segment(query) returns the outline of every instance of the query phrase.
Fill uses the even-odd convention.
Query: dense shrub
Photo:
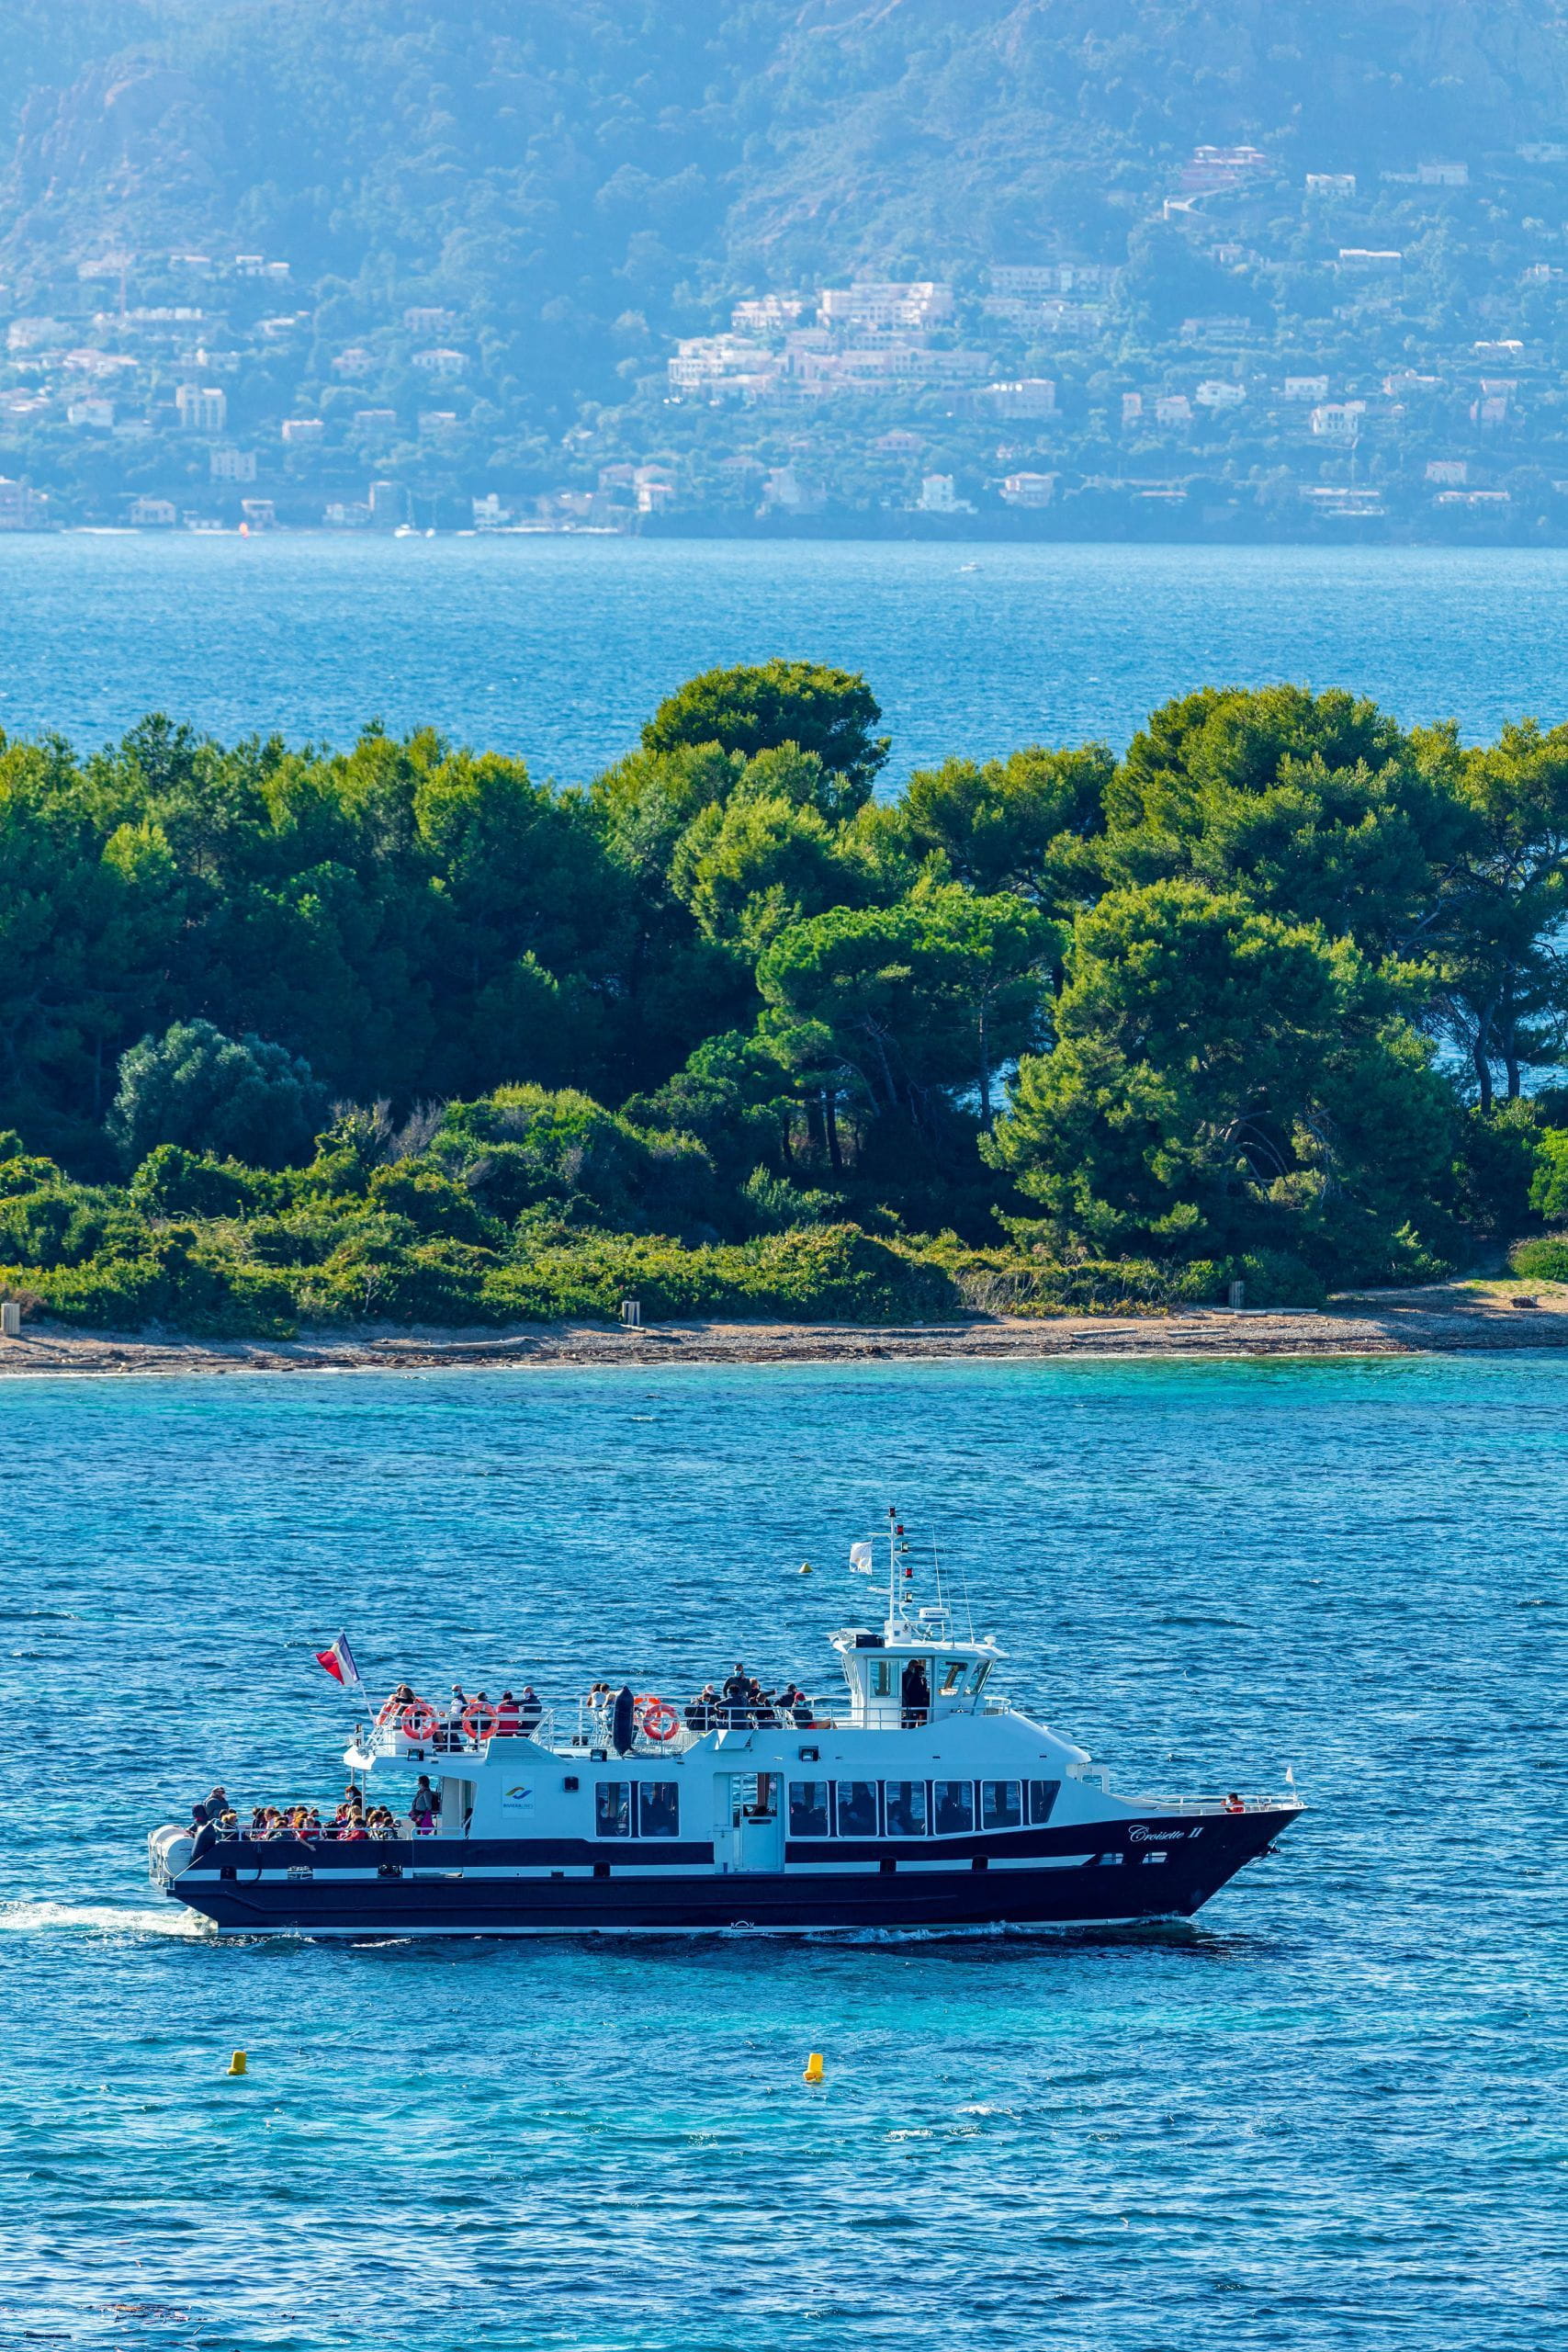
[[[1509,1262],[1515,1272],[1523,1276],[1546,1281],[1568,1283],[1568,1234],[1556,1234],[1527,1239],[1516,1244],[1510,1252]]]
[[[171,1143],[236,1157],[265,1167],[279,1167],[299,1159],[326,1112],[326,1098],[305,1060],[249,1033],[238,1040],[224,1035],[209,1021],[174,1023],[161,1037],[146,1036],[120,1058],[118,1089],[107,1124],[130,1162],[140,1161],[157,1144]]]
[[[276,1197],[278,1188],[263,1176],[233,1160],[219,1161],[174,1144],[162,1144],[150,1153],[133,1174],[129,1190],[132,1204],[152,1217],[192,1216],[201,1218],[240,1217],[254,1213]]]

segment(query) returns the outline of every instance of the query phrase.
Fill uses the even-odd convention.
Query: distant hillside
[[[0,467],[54,490],[58,513],[105,512],[139,491],[193,496],[195,480],[162,445],[179,379],[207,377],[226,393],[225,428],[261,447],[263,488],[355,497],[378,469],[435,501],[543,487],[570,427],[600,435],[597,458],[639,457],[682,435],[657,430],[673,342],[722,328],[733,298],[872,274],[978,287],[988,265],[1065,260],[1134,272],[1195,147],[1251,142],[1266,154],[1275,234],[1253,205],[1241,270],[1309,260],[1277,197],[1312,174],[1357,174],[1364,192],[1436,155],[1487,162],[1553,139],[1568,110],[1568,28],[1550,0],[1325,0],[1276,6],[1260,0],[13,0],[0,125],[15,144],[0,179],[0,312],[10,323],[9,402],[0,401]],[[85,439],[112,426],[68,416],[70,383],[32,355],[74,344],[115,352],[118,447]],[[240,253],[275,263],[266,301],[200,283]],[[1450,254],[1437,296],[1463,340],[1466,261]],[[1208,254],[1179,257],[1168,309],[1203,287]],[[270,456],[289,416],[323,425],[299,437],[276,481]],[[1271,318],[1314,315],[1279,284],[1265,290]],[[378,446],[348,430],[364,414],[380,416]],[[1266,301],[1251,281],[1232,304],[1244,316]],[[1371,243],[1377,224],[1348,223],[1340,243]],[[611,447],[604,416],[639,415]],[[998,365],[1045,369],[1022,344]],[[1478,214],[1460,243],[1497,243]],[[107,323],[118,310],[139,332],[116,339]],[[1551,189],[1536,224],[1563,218]],[[761,436],[759,467],[782,454]]]
[[[759,268],[837,270],[899,250],[923,264],[1087,241],[1102,251],[1155,172],[1201,141],[1258,141],[1291,163],[1347,171],[1547,134],[1561,125],[1568,98],[1568,28],[1550,0],[1317,0],[1312,6],[1191,0],[822,0],[574,1],[504,0],[73,0],[68,9],[24,0],[8,12],[6,112],[18,146],[0,193],[0,251],[24,285],[116,245],[245,238],[288,251],[299,270],[357,277],[368,267],[486,284],[502,309],[513,277],[593,290],[602,311],[615,287],[677,296],[693,268],[738,285]]]

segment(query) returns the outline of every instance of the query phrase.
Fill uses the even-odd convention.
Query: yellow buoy
[[[804,2080],[808,2083],[816,2084],[823,2081],[824,2064],[822,2054],[818,2052],[811,2052],[808,2057],[804,2075]]]
[[[247,2053],[241,2049],[233,2052],[228,2072],[231,2076],[239,2076],[245,2075],[247,2072]]]
[[[799,1570],[800,1575],[805,1576],[812,1573],[812,1565],[808,1562],[803,1562]]]

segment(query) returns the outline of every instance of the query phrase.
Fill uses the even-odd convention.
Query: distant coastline
[[[1182,546],[1214,548],[1416,548],[1455,551],[1568,548],[1568,529],[1534,518],[1467,514],[1439,527],[1396,514],[1336,514],[1275,520],[1241,507],[1218,513],[1195,502],[1187,505],[1163,503],[1144,512],[1122,507],[1092,520],[1077,505],[1054,510],[937,514],[896,510],[755,514],[694,510],[637,518],[626,526],[567,523],[518,524],[491,529],[444,526],[402,533],[403,538],[500,542],[558,540],[737,541],[740,542],[1102,547]],[[250,537],[361,545],[389,544],[400,536],[390,531],[334,528],[314,518],[283,516],[264,528],[218,524],[152,526],[87,522],[0,531],[0,543],[54,537],[123,538],[183,543],[195,539]]]
[[[155,1329],[134,1332],[84,1331],[44,1321],[25,1323],[20,1340],[0,1340],[0,1377],[215,1376],[250,1374],[456,1370],[635,1369],[944,1362],[997,1364],[1083,1357],[1214,1360],[1246,1357],[1344,1358],[1568,1348],[1568,1287],[1538,1285],[1539,1305],[1517,1308],[1502,1284],[1451,1284],[1345,1298],[1324,1311],[1202,1309],[1160,1314],[987,1318],[884,1326],[684,1320],[646,1325],[635,1331],[586,1323],[515,1326],[500,1331],[369,1325],[355,1329],[302,1329],[292,1340],[187,1339]]]

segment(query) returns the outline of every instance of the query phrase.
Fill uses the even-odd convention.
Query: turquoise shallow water
[[[5,1383],[5,1710],[12,1732],[0,1896],[0,2343],[733,2352],[815,2343],[1149,2352],[1167,2347],[1542,2347],[1568,2342],[1562,2312],[1568,1932],[1561,1843],[1568,1363],[1512,1357],[1354,1363],[1115,1363]],[[1084,1740],[1125,1790],[1276,1786],[1290,1761],[1311,1809],[1277,1857],[1244,1872],[1192,1926],[1128,1934],[863,1941],[316,1947],[288,1939],[216,1946],[146,1888],[142,1834],[220,1777],[242,1798],[334,1792],[344,1709],[309,1651],[345,1624],[372,1675],[488,1681],[524,1669],[552,1695],[624,1670],[678,1693],[731,1657],[820,1681],[823,1630],[865,1604],[838,1560],[888,1498],[931,1527],[1011,1655],[1014,1693]],[[809,2049],[828,2060],[820,2092],[799,2080]],[[224,2078],[234,2045],[252,2053],[247,2082]]]
[[[1255,684],[1283,677],[1374,695],[1406,723],[1453,717],[1474,741],[1529,712],[1552,723],[1568,715],[1568,551],[638,541],[611,537],[444,539],[56,536],[0,538],[0,728],[23,733],[57,729],[91,748],[157,707],[229,740],[256,730],[346,743],[373,715],[396,729],[431,723],[459,738],[525,756],[535,773],[579,782],[627,748],[659,699],[702,668],[784,653],[833,661],[867,673],[895,743],[889,778],[956,752],[988,757],[1031,741],[1125,740],[1156,704],[1208,683]]]

